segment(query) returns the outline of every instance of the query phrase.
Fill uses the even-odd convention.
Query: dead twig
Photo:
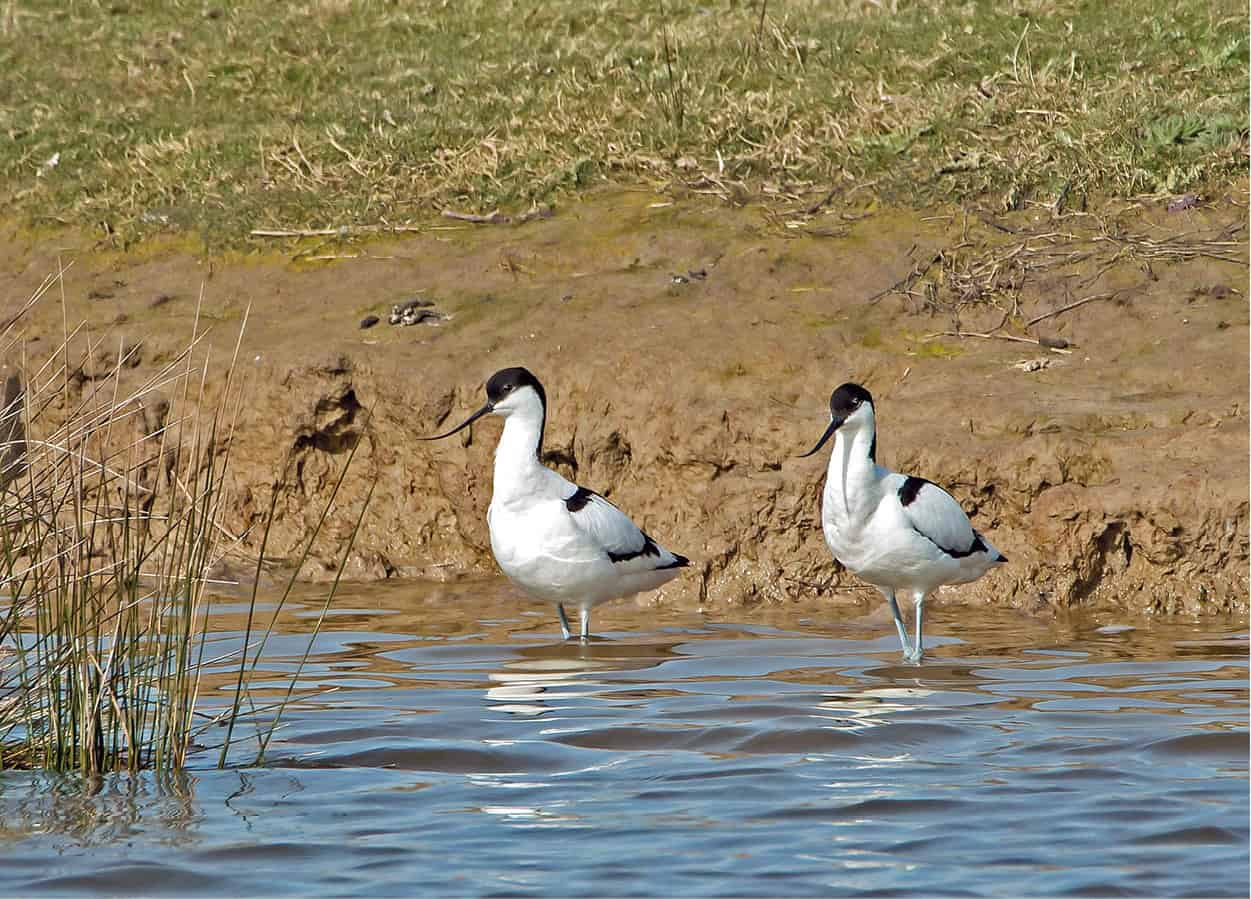
[[[344,226],[322,229],[252,229],[248,234],[253,237],[276,238],[349,237],[356,235],[364,235],[394,233],[419,233],[428,229],[422,226],[388,225],[377,225],[375,226]]]
[[[990,340],[997,339],[1025,343],[1046,348],[1052,352],[1064,354],[1071,354],[1071,350],[1051,345],[1054,341],[1048,338],[1035,339],[1008,334],[988,332],[946,331],[924,335],[921,339],[926,341],[942,337],[966,338],[967,337]],[[1076,347],[1077,345],[1066,341],[1067,347]]]
[[[869,585],[857,584],[836,584],[832,578],[824,583],[820,583],[789,575],[784,575],[785,579],[792,583],[820,591],[845,592],[853,592],[874,591],[878,589]]]
[[[455,220],[478,224],[521,224],[532,220],[550,218],[554,213],[551,206],[539,206],[517,216],[502,214],[497,210],[485,215],[473,213],[466,213],[448,209],[444,209],[442,213],[443,217]]]
[[[935,264],[943,259],[943,251],[935,252],[925,263],[916,265],[908,274],[898,281],[868,298],[865,302],[872,304],[888,294],[905,289],[910,289],[913,283],[927,272]]]
[[[976,212],[977,218],[985,224],[994,229],[1009,234],[1018,234],[1019,230],[1001,222],[996,218],[984,212]]]
[[[808,215],[813,215],[830,202],[837,192],[838,188],[834,186],[824,197],[814,204],[804,209],[803,212]]]
[[[1073,302],[1054,310],[1038,315],[1026,322],[1025,327],[1028,328],[1047,319],[1067,312],[1094,301],[1109,299],[1116,297],[1120,291],[1092,295]]]
[[[508,224],[512,222],[512,217],[501,213],[497,210],[485,215],[472,213],[465,213],[444,208],[442,215],[446,218],[478,224]]]

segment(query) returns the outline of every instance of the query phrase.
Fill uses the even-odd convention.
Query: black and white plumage
[[[582,639],[589,637],[590,610],[601,603],[655,589],[675,577],[690,561],[660,546],[614,505],[595,492],[575,484],[543,465],[540,458],[546,417],[546,394],[540,382],[526,368],[508,368],[495,373],[486,384],[488,402],[458,427],[426,440],[440,439],[460,431],[485,414],[496,414],[506,421],[495,456],[493,494],[487,516],[493,553],[503,572],[532,597],[556,603],[565,639],[570,635],[564,604],[579,607]]]
[[[835,389],[830,398],[830,424],[816,446],[803,456],[815,454],[833,435],[834,439],[822,501],[822,527],[833,556],[855,575],[878,588],[890,605],[906,660],[919,661],[922,655],[922,620],[925,597],[939,586],[972,582],[1007,559],[975,530],[958,502],[942,488],[922,478],[892,472],[876,463],[876,428],[872,395],[859,384],[847,383]],[[901,591],[911,595],[916,609],[915,636],[910,646],[895,595]]]

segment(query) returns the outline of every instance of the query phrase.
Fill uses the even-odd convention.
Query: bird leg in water
[[[571,636],[571,632],[566,614],[562,604],[557,603],[557,608],[561,626],[563,640],[569,640]]]
[[[917,662],[921,660],[923,652],[923,610],[926,594],[917,592],[915,599],[915,637],[911,652],[906,654],[910,661]]]
[[[585,642],[589,640],[590,609],[587,607],[580,608],[580,637],[581,641]]]
[[[901,643],[901,648],[906,659],[912,650],[907,636],[907,632],[893,590],[888,592],[884,591],[890,607]]]

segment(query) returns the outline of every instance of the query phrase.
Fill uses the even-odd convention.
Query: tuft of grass
[[[609,181],[712,186],[728,197],[796,197],[846,182],[872,186],[883,197],[918,204],[967,196],[1020,197],[1058,192],[1132,194],[1179,190],[1244,172],[1247,164],[1248,20],[1246,5],[1228,0],[1138,0],[1130,6],[1049,0],[1009,4],[780,0],[710,5],[696,0],[552,0],[540,5],[503,0],[417,5],[341,0],[279,5],[251,0],[206,6],[198,0],[104,4],[31,1],[0,7],[0,200],[29,222],[90,227],[122,245],[161,231],[196,232],[212,247],[246,244],[250,228],[353,228],[420,222],[442,207],[522,206]]]
[[[40,361],[29,356],[21,334],[25,314],[60,284],[64,271],[52,276],[0,331],[0,401],[0,724],[0,769],[21,766],[95,774],[105,770],[180,769],[210,724],[226,724],[220,762],[226,761],[235,722],[258,714],[247,692],[270,629],[252,628],[258,598],[254,587],[248,613],[249,627],[239,647],[212,657],[219,640],[209,634],[211,568],[238,542],[221,524],[230,446],[243,392],[233,375],[243,329],[226,364],[218,370],[198,316],[188,343],[155,374],[137,383],[129,375],[135,345],[66,326],[58,349]],[[200,693],[201,673],[236,664],[237,686],[231,704],[206,715]],[[258,758],[263,755],[295,683],[282,701],[264,710],[268,727],[257,721]]]
[[[885,341],[879,327],[870,327],[864,331],[859,340],[861,346],[866,348],[877,349],[881,348],[885,345]]]
[[[912,345],[909,354],[922,358],[944,359],[958,357],[964,353],[964,349],[957,345],[931,340],[918,342]]]

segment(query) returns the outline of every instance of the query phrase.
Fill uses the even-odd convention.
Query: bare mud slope
[[[56,245],[11,230],[0,242],[6,303],[20,303],[62,256],[76,260],[66,279],[69,316],[142,343],[135,378],[187,340],[202,284],[202,316],[215,322],[214,352],[227,356],[243,309],[250,307],[242,364],[251,389],[232,447],[231,532],[246,535],[237,552],[241,570],[276,485],[280,518],[266,555],[289,558],[314,521],[351,443],[364,442],[306,576],[326,576],[372,480],[378,483],[349,567],[350,577],[447,576],[493,571],[485,521],[498,419],[442,443],[415,442],[482,405],[484,379],[502,366],[525,364],[543,379],[551,401],[544,458],[571,478],[608,496],[664,543],[692,557],[695,570],[666,588],[659,601],[715,606],[830,594],[851,602],[869,598],[828,557],[817,519],[825,458],[797,459],[825,429],[829,391],[847,379],[867,384],[877,397],[880,462],[948,486],[1012,564],[951,595],[1038,611],[1080,603],[1177,613],[1246,610],[1248,592],[1248,381],[1247,212],[1238,187],[1202,206],[1169,212],[1162,202],[1059,214],[1040,207],[1004,214],[945,208],[925,215],[837,203],[795,216],[639,192],[594,197],[521,225],[445,223],[404,239],[273,248],[262,256],[211,260],[156,246],[130,256]],[[401,327],[386,323],[391,306],[420,295],[449,317]],[[31,332],[60,336],[61,309],[40,308]],[[1007,336],[1046,337],[1055,349]]]

